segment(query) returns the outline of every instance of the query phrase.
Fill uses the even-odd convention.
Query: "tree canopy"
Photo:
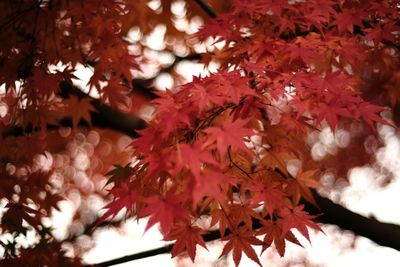
[[[261,246],[263,251],[272,246],[284,257],[286,241],[301,245],[293,233],[294,228],[309,240],[309,229],[322,231],[317,222],[331,223],[365,236],[382,245],[400,250],[400,226],[378,222],[351,212],[320,195],[317,190],[330,190],[320,183],[320,178],[327,173],[344,178],[350,168],[370,162],[375,157],[369,139],[380,145],[376,127],[383,124],[396,128],[400,119],[399,0],[272,0],[190,1],[152,0],[6,0],[0,2],[0,83],[1,87],[0,108],[0,197],[4,207],[1,219],[1,233],[5,236],[3,264],[23,266],[82,266],[79,256],[85,250],[75,242],[81,235],[91,235],[95,227],[118,224],[126,217],[148,218],[147,229],[157,224],[165,239],[176,242],[166,249],[174,256],[188,255],[194,262],[197,244],[206,248],[208,240],[220,239],[226,241],[221,256],[231,252],[237,266],[243,253],[262,266],[253,246]],[[71,199],[76,204],[68,234],[58,238],[51,226],[51,218],[63,199]],[[330,150],[317,147],[310,135],[328,128],[337,138],[336,146]],[[188,79],[178,66],[185,62],[198,62],[204,65],[203,73]],[[20,239],[34,234],[35,241],[22,247]],[[72,244],[75,257],[66,257],[65,243]],[[108,201],[103,210],[92,203],[99,199]],[[161,35],[163,44],[156,46],[152,36]],[[78,71],[86,71],[90,77],[86,84]]]

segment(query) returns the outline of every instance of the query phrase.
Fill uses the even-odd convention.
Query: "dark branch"
[[[367,238],[382,246],[390,247],[400,251],[400,226],[389,223],[383,223],[371,218],[364,217],[347,209],[340,205],[335,203],[327,198],[321,196],[314,191],[314,196],[320,209],[316,208],[311,203],[304,202],[306,211],[313,215],[320,215],[316,220],[321,223],[336,225],[345,230],[349,230],[356,234]],[[118,258],[96,264],[96,266],[103,267],[122,263],[166,253],[170,253],[174,244],[170,244],[170,245]],[[221,238],[219,231],[212,231],[202,237],[206,241],[210,241],[217,240]],[[261,224],[257,221],[255,221],[254,228],[260,228]]]
[[[111,260],[100,263],[94,264],[94,266],[101,267],[110,266],[135,260],[155,256],[160,254],[167,253],[171,252],[173,246],[172,244],[167,246],[138,253]]]
[[[365,217],[351,211],[340,205],[335,203],[329,199],[321,196],[314,192],[315,199],[321,210],[320,211],[309,203],[306,203],[306,210],[312,214],[324,213],[318,218],[321,223],[333,224],[338,226],[343,229],[352,231],[354,234],[366,237],[373,241],[379,245],[389,247],[400,251],[400,226],[395,224],[381,222],[374,219]]]
[[[308,203],[304,202],[307,211],[311,214],[323,214],[318,217],[318,221],[323,223],[336,225],[343,229],[349,230],[357,234],[370,239],[380,245],[390,247],[400,251],[400,226],[388,223],[383,223],[373,219],[362,216],[347,209],[335,203],[330,200],[315,193],[315,198],[320,208],[320,210]],[[93,99],[92,103],[96,110],[92,115],[92,125],[98,127],[103,127],[125,133],[133,137],[136,136],[136,130],[144,128],[146,126],[145,122],[130,115],[114,110],[108,106],[101,104],[99,100]],[[106,266],[142,258],[153,256],[162,253],[166,253],[171,251],[172,245],[128,256],[98,264],[98,266]],[[68,84],[62,84],[62,90],[71,94],[75,94],[79,97],[84,96],[88,97],[84,93]],[[220,239],[219,231],[214,231],[204,236],[204,241],[210,241]],[[261,227],[256,222],[255,227]]]
[[[208,16],[212,18],[216,18],[217,16],[217,14],[215,10],[204,0],[195,0],[196,3],[206,12]]]
[[[113,109],[107,105],[103,104],[99,99],[92,98],[91,103],[96,111],[91,113],[91,125],[98,128],[108,128],[128,135],[132,137],[137,137],[136,130],[144,129],[145,125],[144,121],[129,114]],[[153,77],[146,79],[142,79],[136,78],[131,81],[132,93],[149,101],[158,97],[153,90],[153,83],[156,77],[161,73],[169,73],[175,68],[177,64],[185,60],[190,61],[198,61],[202,58],[200,54],[191,54],[182,57],[174,55],[175,60],[169,65],[161,69],[158,74]],[[87,98],[89,96],[77,88],[68,83],[64,82],[60,84],[61,92],[61,97],[67,98],[71,95],[77,96],[79,98]],[[15,126],[2,131],[2,137],[5,138],[9,136],[20,136],[34,132],[38,130],[31,127],[22,128],[22,127]],[[65,118],[60,121],[58,125],[47,125],[47,130],[56,130],[61,127],[72,127],[72,122],[70,118]],[[90,126],[86,122],[81,121],[78,126],[86,127]]]
[[[171,244],[166,246],[138,253],[107,261],[95,264],[95,266],[99,267],[103,267],[110,266],[135,260],[141,259],[154,256],[165,253],[170,253],[173,247],[173,244]],[[213,241],[221,238],[219,231],[213,231],[208,234],[204,235],[203,238],[206,242]]]
[[[132,137],[138,137],[136,131],[146,127],[146,123],[142,119],[135,117],[130,114],[119,111],[103,103],[98,99],[91,98],[91,103],[95,110],[94,112],[91,112],[91,125],[95,127],[111,129],[128,135]],[[90,97],[74,86],[66,82],[60,83],[61,95],[63,98],[67,98],[71,95],[74,95],[80,98]],[[10,136],[20,136],[34,132],[38,130],[31,127],[24,128],[16,126],[5,130],[2,133],[3,138]],[[72,122],[70,118],[64,118],[59,123],[59,125],[47,125],[47,130],[54,130],[60,127],[72,127]],[[81,120],[78,126],[89,126],[87,123]],[[154,96],[148,94],[144,97],[150,97],[154,98]]]

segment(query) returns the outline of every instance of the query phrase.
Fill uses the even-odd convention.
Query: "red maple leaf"
[[[259,220],[262,220],[262,218],[254,209],[258,208],[261,205],[257,204],[251,204],[247,203],[245,204],[233,204],[229,206],[229,216],[231,219],[231,225],[232,223],[235,228],[243,222],[244,223],[244,227],[246,227],[251,230],[252,228],[253,230],[253,223],[252,218]]]
[[[226,120],[222,126],[223,127],[211,127],[203,131],[208,134],[207,140],[203,146],[205,147],[211,144],[215,144],[217,149],[221,156],[223,156],[227,150],[229,146],[235,147],[244,151],[248,151],[248,149],[245,145],[243,139],[254,134],[252,130],[248,128],[244,127],[248,122],[248,120],[243,120],[239,119],[235,121],[231,118]]]
[[[321,102],[318,106],[315,111],[318,115],[317,119],[316,120],[316,124],[319,125],[325,119],[332,131],[336,131],[337,126],[339,122],[339,116],[349,117],[353,117],[347,108],[340,105],[338,106],[334,105],[337,103],[330,103],[330,105]]]
[[[190,115],[192,108],[193,107],[188,106],[183,107],[185,108],[179,108],[176,106],[174,106],[169,109],[168,113],[165,113],[160,116],[160,122],[159,124],[163,129],[162,133],[161,131],[162,136],[167,136],[171,133],[175,131],[176,129],[185,125],[190,126],[191,122],[192,119]]]
[[[220,257],[227,254],[229,251],[233,250],[233,257],[235,265],[238,266],[240,262],[241,258],[243,252],[252,260],[260,266],[262,266],[256,253],[254,249],[251,245],[262,245],[263,242],[256,238],[253,231],[249,231],[246,227],[239,227],[236,231],[231,234],[227,236],[222,238],[222,240],[228,240],[224,247]]]
[[[65,101],[66,107],[66,114],[72,118],[72,126],[77,127],[81,119],[85,120],[87,123],[91,123],[91,121],[90,112],[94,112],[95,110],[91,103],[91,102],[90,98],[86,98],[80,99],[77,97],[72,95],[72,96]]]
[[[188,168],[192,172],[196,179],[200,179],[200,175],[201,167],[203,163],[213,164],[217,166],[219,165],[212,156],[210,151],[201,148],[201,142],[197,142],[191,145],[187,144],[181,144],[177,145],[177,150],[172,158],[175,163],[174,173],[179,171],[183,168]]]
[[[372,127],[374,122],[378,122],[379,123],[388,125],[393,126],[393,125],[384,119],[378,114],[384,110],[385,110],[383,107],[368,103],[369,102],[363,102],[358,105],[357,109],[354,110],[355,114],[356,119],[357,118],[361,117],[364,121]]]
[[[274,222],[268,221],[262,221],[263,225],[259,232],[265,234],[264,238],[263,243],[262,251],[266,250],[269,247],[274,243],[276,249],[281,257],[283,257],[285,253],[285,249],[286,245],[285,243],[285,239],[291,242],[300,246],[302,246],[292,232],[290,231],[284,234],[282,232],[281,226],[278,224]]]
[[[196,255],[196,244],[200,245],[205,248],[207,248],[202,235],[206,232],[199,227],[193,226],[185,221],[180,221],[174,225],[171,230],[168,234],[165,240],[176,240],[171,252],[173,258],[182,252],[186,250],[193,263]]]
[[[135,189],[129,189],[127,183],[121,183],[119,187],[114,188],[109,191],[112,196],[114,197],[113,201],[106,205],[103,209],[107,209],[107,210],[98,221],[97,224],[98,226],[100,224],[110,217],[111,217],[111,221],[122,209],[126,208],[127,213],[133,212],[134,206],[136,202],[139,197],[139,192]]]
[[[160,145],[162,139],[159,136],[157,129],[156,129],[150,125],[148,127],[142,130],[137,130],[137,133],[141,136],[135,139],[134,139],[130,145],[130,146],[134,148],[138,154],[145,153],[147,153]]]
[[[226,229],[229,228],[230,222],[228,218],[226,213],[223,208],[219,209],[213,209],[211,212],[211,217],[210,228],[218,223],[219,225],[220,236],[224,236]]]
[[[287,52],[289,52],[289,55],[290,59],[289,63],[298,58],[300,58],[305,64],[309,64],[314,57],[318,56],[318,55],[315,49],[311,46],[305,41],[300,41],[302,42],[298,42],[291,44],[289,44],[287,48]]]
[[[211,86],[206,82],[212,80],[209,78],[204,81],[200,81],[200,79],[196,77],[193,77],[193,82],[188,84],[183,87],[191,91],[191,99],[198,108],[198,114],[201,113],[213,103],[217,105],[223,105],[226,100],[226,96],[220,94],[219,90],[213,90],[212,86]]]
[[[32,84],[35,89],[40,93],[47,97],[50,97],[53,93],[57,93],[59,90],[60,74],[58,73],[47,73],[41,69],[37,69],[34,73],[32,77],[29,78],[29,80]]]
[[[120,110],[127,111],[130,109],[130,102],[129,98],[128,93],[130,89],[127,85],[123,84],[119,78],[114,77],[106,82],[109,83],[101,89],[101,96],[104,101],[109,103],[111,106],[119,108]]]
[[[337,26],[340,33],[344,32],[346,30],[352,33],[353,33],[353,30],[354,26],[361,26],[362,22],[361,21],[362,17],[358,11],[359,10],[351,9],[343,9],[342,13],[338,13],[333,17],[335,17],[335,21],[333,25]]]
[[[181,205],[184,195],[176,195],[169,190],[164,198],[157,197],[153,197],[146,199],[148,206],[143,209],[139,211],[138,217],[149,216],[150,217],[146,226],[145,231],[152,227],[155,223],[160,223],[160,230],[163,235],[167,235],[173,225],[174,220],[180,219],[183,220],[188,220],[188,212]]]
[[[253,185],[247,187],[253,194],[252,199],[254,203],[262,203],[265,207],[268,213],[271,217],[275,209],[283,206],[284,204],[283,199],[285,195],[282,191],[278,189],[278,183],[266,184],[258,181]]]
[[[198,203],[204,196],[209,196],[213,198],[219,202],[222,202],[224,198],[224,187],[229,183],[234,183],[233,179],[222,173],[217,171],[211,170],[208,168],[202,175],[196,176],[196,183],[193,192],[193,197],[194,203]]]
[[[249,96],[257,96],[256,92],[250,88],[248,83],[249,81],[248,77],[243,76],[240,71],[236,70],[234,71],[229,71],[221,71],[216,75],[212,75],[210,78],[210,85],[211,89],[215,91],[214,95],[219,95],[224,97],[228,99],[235,104],[239,104],[240,100],[244,97]]]
[[[287,208],[283,209],[281,213],[282,219],[278,220],[282,227],[282,235],[285,235],[290,229],[294,228],[298,230],[308,241],[310,241],[309,234],[307,226],[319,231],[323,232],[321,228],[315,223],[311,219],[315,218],[316,216],[309,215],[307,212],[303,211],[304,205],[300,205],[291,210]]]

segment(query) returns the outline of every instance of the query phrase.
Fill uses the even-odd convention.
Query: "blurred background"
[[[48,179],[53,190],[64,197],[43,224],[53,227],[50,231],[70,257],[79,256],[89,265],[161,247],[170,244],[164,241],[156,226],[144,233],[146,220],[137,221],[126,217],[122,211],[113,221],[103,223],[94,228],[95,223],[103,213],[102,208],[108,203],[107,190],[110,186],[105,175],[113,165],[119,164],[123,166],[131,161],[129,146],[133,137],[107,129],[92,127],[81,129],[62,127],[54,131],[46,133],[42,140],[55,140],[44,153],[33,153],[32,170],[52,171]],[[138,25],[130,28],[124,40],[129,44],[129,53],[137,58],[142,70],[132,70],[134,91],[116,105],[123,111],[147,121],[151,119],[153,108],[149,101],[155,98],[156,92],[171,89],[192,80],[193,76],[204,76],[219,69],[218,52],[212,38],[200,43],[192,35],[210,18],[195,1],[168,1],[153,0],[146,1],[141,20],[134,22]],[[328,127],[320,131],[311,132],[307,141],[310,146],[313,159],[317,161],[327,161],[338,166],[337,170],[327,170],[320,179],[323,186],[318,193],[357,213],[384,222],[389,222],[400,225],[400,214],[397,209],[400,198],[400,140],[396,130],[388,126],[379,126],[378,139],[365,130],[364,126],[355,123],[346,128],[340,128],[333,134]],[[305,249],[288,243],[285,258],[280,258],[273,248],[269,248],[262,256],[264,266],[399,266],[400,251],[380,246],[365,238],[357,236],[334,225],[322,225],[324,233],[311,233],[311,246],[302,236],[297,235]],[[208,242],[208,251],[199,246],[195,265],[188,258],[180,257],[172,259],[169,253],[123,263],[117,266],[235,266],[230,256],[219,258],[223,245],[221,241]],[[77,64],[74,85],[97,100],[100,96],[90,83],[94,73],[94,67]],[[36,242],[37,237],[33,231],[28,231],[26,238],[17,238],[17,242],[26,247]],[[28,172],[27,167],[9,164],[6,171],[21,177]],[[222,13],[230,6],[229,1],[215,1],[208,1],[217,13]],[[7,118],[11,112],[6,103],[0,102],[0,117]],[[340,161],[354,160],[354,167],[349,171],[340,169]],[[244,254],[240,266],[256,266]],[[6,243],[15,237],[9,234],[1,234],[0,241]],[[2,198],[0,213],[5,213],[7,200]],[[348,154],[353,152],[356,156],[362,154],[365,158],[354,159]],[[204,53],[212,54],[215,58],[209,61]],[[389,118],[398,116],[387,112],[383,115]],[[53,66],[54,70],[63,68],[62,64]],[[6,142],[15,143],[16,139],[8,138]],[[18,146],[29,144],[28,140]],[[15,187],[16,192],[22,188]]]

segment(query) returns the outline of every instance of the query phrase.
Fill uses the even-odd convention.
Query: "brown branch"
[[[380,222],[374,219],[365,217],[351,211],[335,203],[330,200],[315,193],[315,198],[320,208],[320,210],[308,203],[304,202],[306,210],[311,214],[323,214],[318,217],[319,222],[336,225],[343,229],[350,230],[356,234],[370,239],[380,245],[390,247],[400,251],[400,226],[393,224]],[[130,115],[116,111],[106,105],[101,104],[99,100],[93,99],[93,104],[96,109],[96,113],[92,113],[92,125],[98,127],[103,127],[125,133],[133,137],[137,136],[135,131],[146,127],[145,122]],[[172,245],[169,246],[135,254],[105,262],[98,264],[98,266],[107,266],[115,264],[152,256],[162,253],[166,253],[171,251]],[[71,93],[80,95],[84,93],[68,84],[62,84],[62,90]],[[218,240],[220,236],[218,231],[213,231],[203,237],[205,241]]]
[[[96,111],[90,113],[91,117],[91,125],[95,127],[111,129],[128,135],[132,137],[139,137],[136,131],[146,127],[146,123],[142,119],[135,117],[130,114],[116,110],[107,105],[102,103],[99,99],[91,98],[91,103],[95,110]],[[64,98],[68,98],[71,94],[80,98],[88,98],[89,96],[74,86],[66,82],[60,83],[61,95]],[[22,128],[22,127],[15,126],[5,130],[2,133],[3,138],[10,136],[20,136],[34,132],[38,130],[31,127]],[[47,125],[47,130],[54,130],[60,127],[72,127],[72,122],[70,118],[64,118],[59,123],[59,125]],[[81,121],[78,126],[90,126],[85,122]]]
[[[323,223],[336,225],[343,229],[350,230],[356,234],[370,239],[380,245],[390,247],[400,251],[400,226],[393,224],[380,222],[374,219],[365,217],[351,211],[337,204],[326,198],[314,193],[319,209],[304,201],[306,211],[312,214],[323,214],[318,217],[318,221]],[[144,128],[146,126],[144,122],[136,118],[132,118],[131,115],[122,113],[111,109],[111,108],[100,103],[99,100],[93,100],[97,113],[92,114],[94,120],[92,124],[99,127],[105,127],[113,130],[120,131],[135,137],[135,130]],[[98,264],[98,266],[107,266],[115,264],[152,256],[162,253],[166,253],[171,251],[172,245],[123,257]],[[218,231],[213,231],[203,237],[205,241],[217,240],[221,237]],[[65,84],[64,90],[70,90],[76,94],[85,94],[77,89],[71,88],[71,85]],[[256,221],[255,227],[258,226]]]
[[[206,12],[208,16],[212,18],[216,18],[217,16],[217,14],[215,10],[204,0],[195,0],[196,3]]]
[[[131,261],[145,258],[154,256],[165,253],[170,253],[173,247],[173,244],[167,246],[154,249],[130,255],[99,263],[95,264],[93,266],[100,267],[110,266]]]
[[[320,222],[330,224],[336,225],[345,230],[351,230],[355,235],[363,236],[373,241],[379,245],[389,247],[400,251],[400,226],[392,223],[384,223],[372,218],[365,217],[351,211],[327,198],[323,197],[317,193],[313,192],[314,197],[321,210],[319,210],[309,203],[305,203],[306,210],[311,214],[315,214],[322,213],[322,215],[318,218]]]
[[[116,110],[105,104],[104,104],[98,99],[91,98],[91,102],[96,111],[91,113],[91,125],[98,128],[108,128],[128,135],[132,137],[138,137],[136,131],[145,128],[145,123],[142,119],[136,118],[130,114]],[[133,89],[132,93],[149,101],[158,97],[153,91],[153,83],[156,77],[161,73],[170,72],[175,68],[177,64],[185,60],[192,61],[198,61],[202,58],[200,54],[192,54],[182,57],[174,55],[175,60],[171,64],[160,70],[158,74],[151,78],[145,79],[132,79],[131,84]],[[62,98],[67,98],[72,95],[82,98],[90,98],[89,96],[77,88],[66,82],[62,82],[60,85]],[[9,136],[20,136],[34,132],[38,130],[30,127],[24,128],[18,126],[14,126],[2,131],[2,137],[5,138]],[[47,125],[47,130],[56,130],[62,127],[72,127],[72,120],[69,118],[63,118],[59,123],[59,125]],[[85,127],[89,126],[86,122],[80,121],[79,126]]]
[[[338,204],[335,203],[329,199],[321,196],[315,192],[314,193],[315,199],[320,208],[319,209],[304,201],[306,211],[313,215],[320,215],[316,220],[321,223],[337,225],[344,230],[349,230],[356,234],[370,239],[379,245],[393,248],[400,251],[400,226],[393,224],[380,222],[374,219],[365,217],[351,211]],[[158,255],[164,253],[170,253],[174,244],[170,244],[170,245],[114,259],[96,264],[94,265],[101,267],[109,266],[144,258]],[[212,231],[202,236],[206,242],[217,240],[221,238],[219,231]],[[260,228],[261,226],[260,222],[256,221],[254,223],[254,228]]]

